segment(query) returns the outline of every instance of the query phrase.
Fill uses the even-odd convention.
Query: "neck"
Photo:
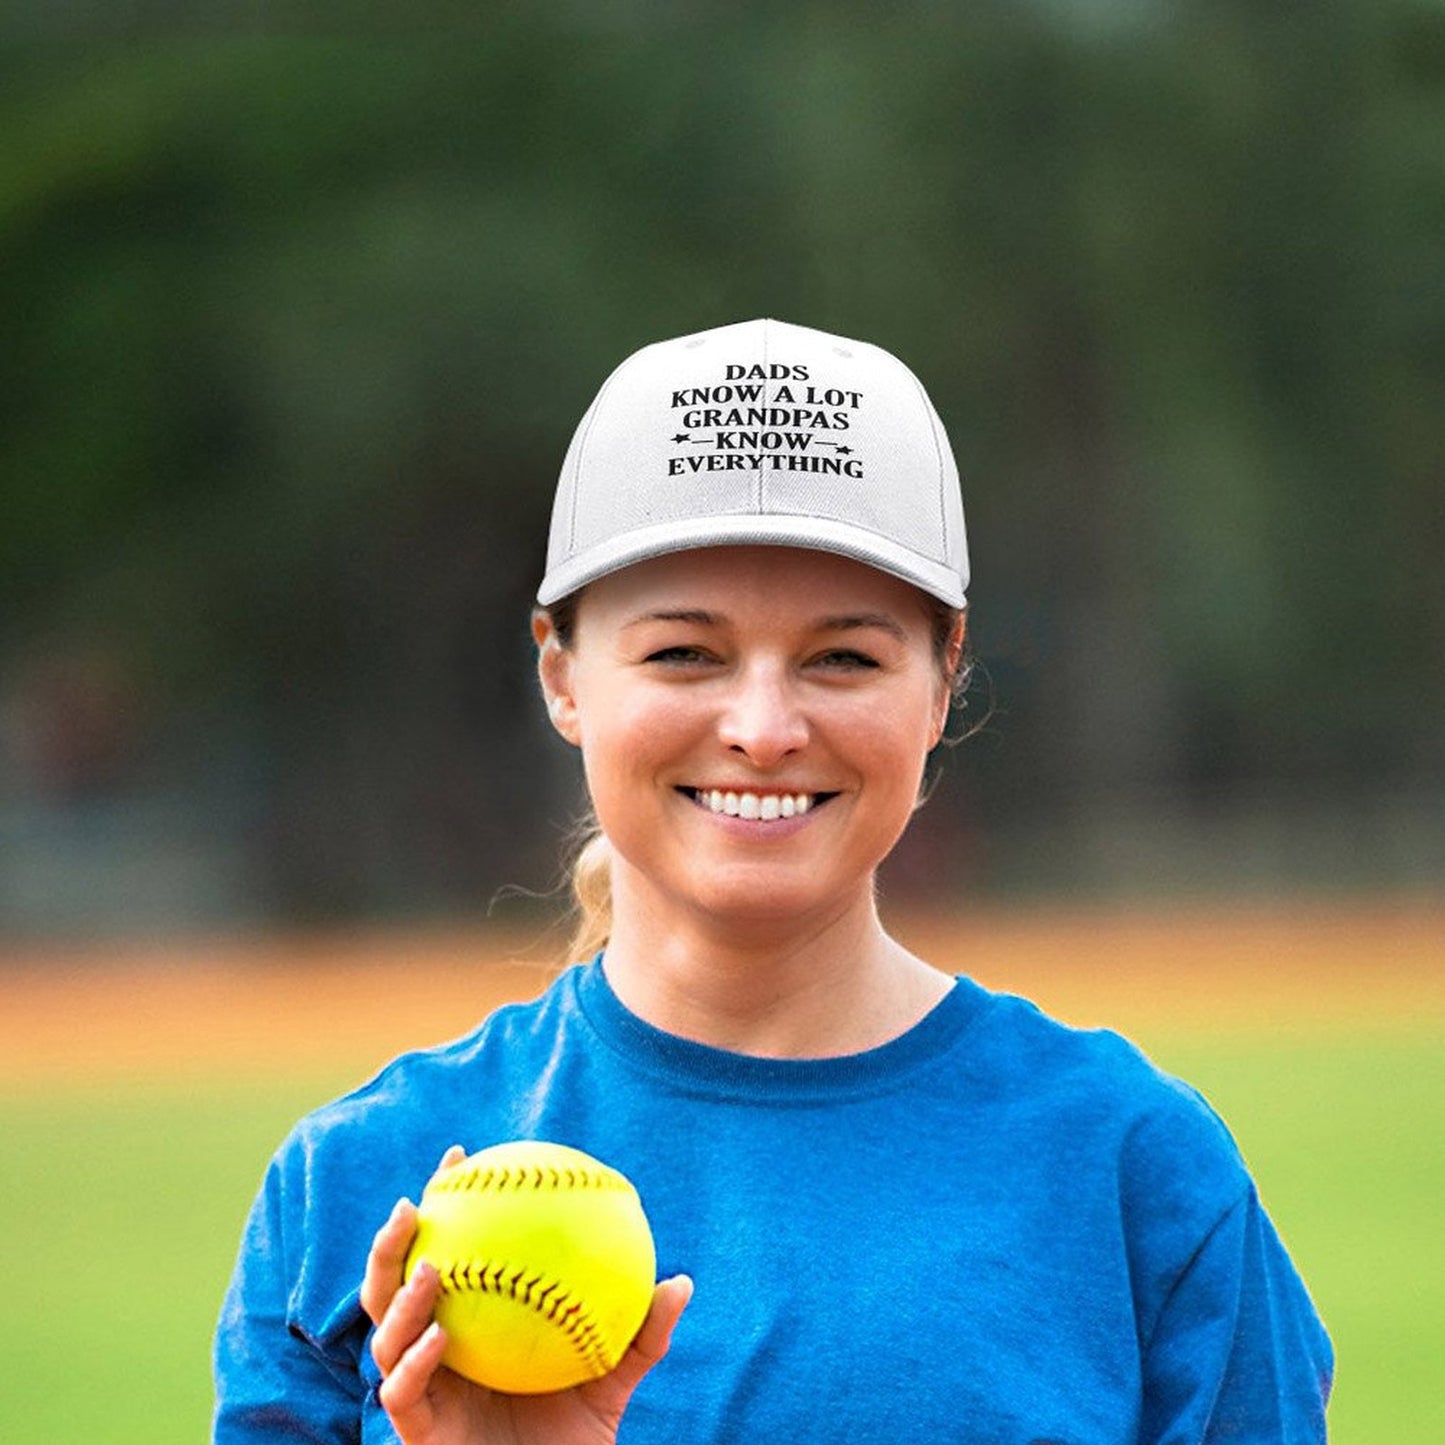
[[[831,913],[807,919],[728,919],[660,908],[620,860],[613,860],[613,925],[604,960],[609,982],[625,1007],[665,1032],[717,1047],[762,1057],[824,1057],[854,1053],[883,1044],[916,1024],[947,992],[951,981],[888,937],[878,917],[871,890]]]

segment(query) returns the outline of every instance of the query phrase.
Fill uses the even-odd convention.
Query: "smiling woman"
[[[553,725],[583,753],[590,795],[611,850],[614,920],[607,946],[608,977],[628,1006],[674,1032],[716,1044],[712,1005],[697,1006],[704,980],[715,977],[730,1000],[727,1043],[750,1053],[839,1054],[877,1045],[903,1031],[940,998],[946,978],[886,941],[874,907],[874,876],[916,807],[925,758],[943,733],[951,693],[933,652],[929,611],[914,586],[850,558],[792,547],[726,546],[648,558],[592,583],[577,609],[571,644],[563,647],[544,611],[533,622]],[[766,960],[754,973],[746,1036],[735,1012],[738,984],[732,964],[749,948]],[[954,660],[962,650],[961,619],[948,646]],[[877,953],[874,967],[857,966],[864,952]]]
[[[580,751],[598,829],[577,882],[593,941],[537,1002],[501,1009],[458,1042],[398,1059],[369,1085],[305,1118],[278,1152],[251,1216],[217,1334],[217,1441],[293,1438],[422,1442],[890,1442],[901,1439],[1125,1445],[1320,1442],[1334,1361],[1329,1342],[1225,1126],[1193,1090],[1160,1072],[1116,1034],[1070,1030],[1027,1003],[940,970],[889,936],[875,906],[875,873],[906,827],[963,667],[968,566],[958,475],[939,419],[913,373],[880,348],[773,321],[753,321],[647,347],[617,368],[578,427],[564,464],[532,631],[550,721]],[[583,1148],[631,1177],[651,1219],[663,1281],[633,1345],[610,1374],[552,1396],[505,1396],[462,1379],[441,1364],[447,1338],[432,1319],[443,1285],[428,1264],[403,1274],[418,1218],[413,1198],[446,1151],[530,1138]],[[743,403],[769,418],[756,434],[734,416]]]

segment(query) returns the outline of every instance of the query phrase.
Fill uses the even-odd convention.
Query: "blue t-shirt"
[[[371,1238],[401,1194],[416,1198],[444,1149],[535,1137],[580,1147],[622,1170],[636,1183],[655,1232],[660,1277],[686,1271],[697,1287],[666,1357],[640,1385],[621,1426],[624,1445],[954,1441],[982,1445],[1177,1445],[1321,1442],[1333,1364],[1330,1343],[1224,1126],[1194,1090],[1162,1074],[1117,1034],[1066,1028],[1026,1002],[960,979],[930,1014],[904,1035],[864,1054],[815,1060],[770,1060],[735,1054],[667,1035],[626,1010],[597,961],[570,969],[536,1002],[502,1009],[460,1041],[398,1059],[366,1086],[303,1119],[275,1156],[252,1211],[217,1332],[215,1441],[392,1441],[357,1294]]]

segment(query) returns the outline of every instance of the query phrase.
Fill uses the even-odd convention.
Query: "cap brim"
[[[666,523],[630,531],[576,555],[547,573],[537,594],[537,602],[546,607],[603,576],[649,558],[710,546],[747,545],[791,546],[828,552],[857,560],[913,584],[951,607],[964,607],[968,576],[947,565],[921,556],[876,533],[852,524],[818,517],[751,513]]]

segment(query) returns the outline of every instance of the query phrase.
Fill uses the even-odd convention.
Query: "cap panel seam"
[[[752,490],[753,511],[755,515],[765,515],[768,511],[766,489],[766,478],[760,468]],[[764,318],[762,328],[762,367],[767,378],[770,363],[771,323],[770,318]],[[762,394],[766,402],[768,398],[768,382],[764,380]]]
[[[935,480],[935,494],[939,512],[940,529],[942,541],[942,561],[947,565],[952,554],[945,483],[945,467],[939,439],[939,430],[931,400],[918,377],[909,368],[905,368],[922,405],[924,419],[928,426],[933,445],[936,465]]]

